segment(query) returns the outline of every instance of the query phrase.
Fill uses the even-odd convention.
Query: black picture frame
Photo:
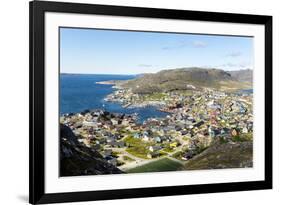
[[[32,1],[29,8],[30,14],[30,40],[30,60],[30,83],[29,87],[30,97],[29,118],[30,126],[29,130],[30,134],[30,140],[29,149],[30,153],[29,178],[29,203],[34,204],[99,200],[160,196],[223,192],[250,190],[272,189],[272,16],[206,12],[148,8],[144,8],[117,6],[54,2],[38,1]],[[265,29],[265,114],[265,180],[261,181],[253,181],[228,183],[190,185],[147,188],[124,189],[118,190],[94,191],[63,193],[55,193],[47,194],[45,191],[45,166],[44,159],[45,155],[44,136],[45,126],[44,128],[45,118],[45,76],[44,63],[45,65],[44,48],[45,18],[44,16],[45,12],[53,12],[106,15],[115,16],[147,17],[154,18],[170,19],[193,20],[216,22],[255,24],[264,25]]]

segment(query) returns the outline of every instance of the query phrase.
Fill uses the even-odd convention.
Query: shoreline
[[[112,80],[109,81],[101,81],[95,82],[95,84],[108,85],[114,85],[117,83]]]

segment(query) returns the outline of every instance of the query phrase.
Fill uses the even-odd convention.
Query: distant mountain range
[[[221,90],[230,91],[241,89],[248,89],[252,88],[252,70],[226,71],[219,69],[209,69],[193,67],[191,68],[182,68],[166,70],[163,70],[154,74],[141,74],[138,78],[131,80],[124,81],[120,81],[116,82],[117,85],[126,88],[131,88],[134,93],[144,94],[156,92],[167,92],[177,90],[197,89],[201,89],[204,87],[213,88]]]

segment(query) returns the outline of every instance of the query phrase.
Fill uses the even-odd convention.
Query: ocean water
[[[109,94],[113,92],[114,90],[111,85],[105,85],[97,84],[95,83],[100,81],[117,80],[126,80],[135,78],[137,76],[131,75],[107,75],[85,74],[60,74],[60,114],[75,113],[83,111],[87,109],[103,109],[110,112],[119,113],[123,113],[128,114],[137,113],[140,122],[142,122],[148,118],[153,117],[164,117],[168,114],[160,111],[158,111],[155,107],[135,108],[123,108],[120,103],[107,102],[103,99]]]
[[[253,89],[243,89],[245,90],[241,90],[241,92],[248,93],[253,93]]]
[[[243,89],[241,90],[240,90],[236,93],[241,94],[253,94],[253,89]]]

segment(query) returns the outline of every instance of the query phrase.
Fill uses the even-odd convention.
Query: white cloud
[[[235,63],[227,62],[229,63],[226,63],[216,66],[223,69],[236,69],[234,70],[239,69],[251,69],[254,67],[249,63],[245,62]]]
[[[150,64],[140,64],[137,66],[142,67],[152,67],[152,65]]]
[[[242,52],[238,51],[234,51],[229,53],[225,56],[228,57],[238,57],[242,55]]]
[[[167,50],[178,49],[188,47],[200,48],[204,48],[207,47],[207,43],[206,43],[202,41],[196,41],[190,42],[180,41],[176,44],[178,45],[170,46],[166,46],[162,47],[162,50]]]
[[[205,42],[201,41],[193,41],[192,44],[194,47],[199,48],[203,48],[207,46],[207,44]]]
[[[166,46],[162,47],[162,50],[170,50],[174,49],[183,48],[189,45],[184,41],[180,41],[178,42],[177,43],[177,44],[173,46]]]

